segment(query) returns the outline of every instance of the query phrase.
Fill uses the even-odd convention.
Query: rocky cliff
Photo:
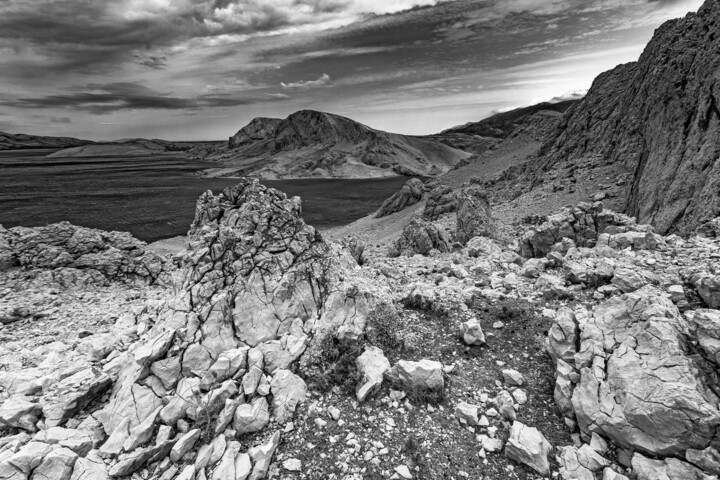
[[[600,159],[601,163],[621,166],[632,171],[632,181],[623,195],[627,213],[644,223],[652,223],[660,232],[689,231],[720,214],[720,109],[717,102],[720,92],[717,73],[720,68],[720,39],[718,35],[720,20],[720,3],[708,0],[698,12],[681,19],[669,21],[658,29],[638,61],[620,66],[599,76],[583,101],[569,111],[559,132],[544,146],[542,159],[534,168],[533,173],[536,183],[552,169],[564,164],[580,165]]]
[[[431,138],[398,135],[376,130],[344,117],[316,111],[299,111],[284,119],[257,118],[233,136],[225,146],[206,153],[206,158],[220,162],[222,167],[210,170],[209,175],[228,175],[249,174],[263,178],[331,177],[348,178],[378,177],[400,175],[435,175],[448,170],[470,154]]]

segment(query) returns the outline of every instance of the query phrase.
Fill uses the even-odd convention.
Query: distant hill
[[[29,149],[56,148],[64,148],[75,147],[95,143],[91,141],[68,137],[37,136],[22,134],[13,134],[0,132],[0,150]]]
[[[99,143],[64,149],[46,156],[49,158],[72,158],[95,157],[135,157],[148,156],[163,153],[170,151],[183,151],[191,149],[192,145],[177,144],[163,140],[157,139],[151,140],[139,138],[135,139],[127,139],[115,142]]]
[[[507,112],[499,113],[480,121],[468,123],[464,125],[451,128],[444,131],[439,135],[458,134],[475,135],[494,138],[503,139],[512,134],[519,125],[523,124],[526,119],[539,112],[547,111],[552,112],[564,113],[581,101],[572,99],[555,103],[545,102],[530,106],[516,109]]]
[[[449,170],[471,154],[432,138],[394,134],[376,130],[347,118],[323,112],[306,110],[297,112],[284,119],[256,118],[230,138],[226,146],[212,149],[202,148],[194,151],[197,155],[222,164],[208,173],[217,176],[229,176],[252,175],[267,179],[311,177],[363,178],[402,175],[436,175]]]

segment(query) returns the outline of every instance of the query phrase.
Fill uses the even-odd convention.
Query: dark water
[[[30,150],[24,151],[0,152],[0,223],[6,227],[19,226],[37,226],[66,220],[74,224],[107,230],[124,230],[147,242],[185,234],[194,216],[195,202],[200,194],[209,189],[216,192],[235,184],[237,180],[198,178],[194,172],[212,165],[171,154],[148,157],[122,158],[86,158],[80,159],[44,158],[54,150]],[[291,195],[300,195],[303,200],[304,220],[319,228],[344,225],[364,216],[378,208],[383,200],[401,188],[407,178],[396,177],[388,179],[351,180],[287,180],[262,182]]]

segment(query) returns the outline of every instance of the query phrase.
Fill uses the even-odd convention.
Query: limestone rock
[[[720,452],[711,446],[703,450],[688,449],[686,452],[685,457],[688,462],[698,467],[709,474],[716,475],[720,475]]]
[[[33,472],[32,478],[40,480],[69,480],[73,473],[74,465],[79,456],[76,453],[64,447],[60,447],[53,450],[45,456],[39,466]]]
[[[507,457],[513,460],[526,465],[543,475],[549,475],[550,471],[550,467],[548,459],[548,455],[552,448],[550,444],[540,432],[535,428],[526,426],[516,420],[512,426],[510,432],[510,437],[507,442],[505,451]]]
[[[193,448],[195,444],[201,435],[201,431],[198,429],[193,429],[178,438],[170,453],[170,459],[174,462],[178,463],[184,455]]]
[[[208,409],[223,409],[227,400],[236,397],[240,383],[246,396],[273,393],[273,412],[279,422],[289,420],[298,402],[304,398],[306,388],[303,380],[286,369],[298,361],[301,369],[310,369],[319,355],[323,339],[330,337],[351,341],[358,340],[364,331],[365,318],[383,287],[377,280],[366,278],[348,253],[325,241],[316,230],[302,222],[300,201],[248,179],[241,179],[237,185],[216,196],[207,191],[198,201],[195,219],[190,231],[191,248],[182,271],[182,279],[173,295],[157,308],[152,327],[132,350],[134,354],[123,366],[109,402],[103,410],[102,421],[107,433],[112,433],[124,418],[131,418],[131,429],[160,405],[159,419],[170,427],[186,417],[197,419]],[[176,391],[167,395],[164,402],[147,385],[147,368],[157,373],[155,388],[176,386]],[[273,373],[272,384],[265,377],[265,368]]]
[[[304,400],[307,392],[307,387],[304,381],[298,376],[287,370],[279,370],[274,374],[271,384],[273,414],[277,423],[284,423],[290,420],[298,404]]]
[[[461,423],[472,426],[475,426],[479,424],[478,411],[478,407],[474,405],[471,405],[465,402],[460,402],[455,409],[455,416]]]
[[[436,250],[440,252],[448,252],[451,248],[451,242],[449,237],[446,232],[434,224],[423,220],[416,216],[411,219],[411,220],[404,228],[400,237],[391,247],[388,252],[388,256],[392,257],[405,256],[411,256],[417,254],[426,255],[432,250]]]
[[[443,215],[457,211],[457,194],[449,185],[439,185],[430,190],[423,213],[423,219],[430,221],[435,221]]]
[[[467,345],[473,346],[482,345],[486,343],[485,337],[479,322],[476,318],[473,318],[461,324],[461,331],[463,342]]]
[[[251,448],[248,452],[254,465],[252,472],[248,480],[261,480],[266,477],[272,458],[279,443],[281,435],[279,431],[273,434],[266,444]]]
[[[440,362],[425,359],[416,362],[401,360],[391,369],[391,375],[399,380],[405,389],[412,391],[438,391],[444,389],[444,380],[442,366]]]
[[[629,229],[637,228],[634,221],[629,217],[609,211],[603,209],[601,204],[580,204],[575,208],[566,208],[560,213],[549,216],[547,222],[536,227],[532,227],[523,234],[520,251],[521,255],[527,258],[542,257],[550,253],[554,245],[565,238],[573,240],[574,244],[579,247],[593,247],[597,242],[599,236],[611,227],[616,231],[625,231]]]
[[[652,460],[638,453],[634,453],[632,460],[632,464],[633,470],[638,480],[673,480],[677,479],[690,480],[711,480],[711,477],[695,467],[687,463],[675,458],[668,458],[664,460]]]
[[[412,178],[396,193],[384,201],[382,205],[375,216],[375,218],[380,218],[402,210],[417,203],[422,199],[424,191],[424,186],[421,180],[416,178]]]
[[[146,250],[146,244],[133,238],[129,233],[119,232],[107,232],[71,225],[68,221],[41,227],[16,227],[9,230],[9,235],[3,236],[9,243],[20,265],[42,269],[57,270],[68,268],[89,272],[91,276],[96,273],[107,280],[139,280],[150,283],[169,281],[169,268],[162,258]]]
[[[707,385],[707,379],[699,373],[693,361],[686,355],[685,336],[685,324],[676,307],[662,293],[646,289],[625,296],[612,299],[597,307],[590,318],[580,324],[580,350],[574,359],[581,372],[581,378],[573,393],[572,402],[581,431],[601,433],[619,446],[641,450],[657,455],[683,455],[687,449],[703,449],[709,444],[720,421],[719,399]]]
[[[477,185],[470,185],[464,187],[458,195],[458,200],[457,217],[455,238],[460,243],[464,245],[472,238],[477,236],[492,237],[496,236],[496,227],[492,218],[489,201],[486,192]]]
[[[38,403],[32,402],[30,398],[20,395],[16,395],[4,401],[0,406],[0,424],[12,427],[21,428],[32,432],[36,430],[36,424],[42,408]]]
[[[377,391],[382,384],[385,373],[389,371],[391,367],[390,363],[380,348],[371,346],[365,349],[364,353],[356,359],[356,365],[358,372],[361,377],[356,387],[356,396],[359,402],[363,402],[367,397]]]
[[[696,284],[698,292],[707,305],[711,308],[716,309],[720,309],[720,276],[712,276],[708,275],[699,279]]]
[[[251,404],[245,404],[241,405],[235,410],[233,427],[239,435],[257,432],[265,428],[269,422],[270,417],[268,403],[265,397],[256,397]]]

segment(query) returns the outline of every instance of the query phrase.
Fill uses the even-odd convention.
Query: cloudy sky
[[[256,116],[284,117],[300,109],[322,110],[347,116],[379,129],[410,134],[433,133],[457,124],[478,120],[497,111],[560,97],[587,89],[598,73],[636,58],[661,22],[698,9],[703,0],[0,0],[0,130],[15,133],[67,135],[93,139],[113,139],[142,136],[180,140],[225,139]]]

